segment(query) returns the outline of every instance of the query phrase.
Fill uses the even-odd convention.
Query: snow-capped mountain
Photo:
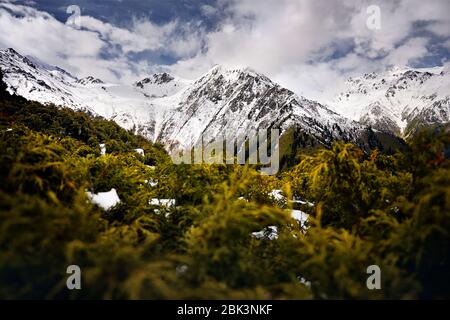
[[[171,96],[175,94],[183,89],[191,83],[190,81],[179,78],[175,78],[167,73],[162,73],[158,74],[155,74],[149,77],[143,79],[135,83],[134,86],[138,88],[146,97],[151,98],[159,98]]]
[[[50,103],[82,110],[113,120],[126,129],[132,129],[150,139],[154,138],[155,119],[162,117],[163,110],[161,110],[162,105],[155,105],[138,87],[105,83],[101,80],[91,76],[80,79],[59,68],[42,63],[37,58],[24,57],[11,48],[6,50],[0,50],[0,67],[3,71],[9,91],[30,100],[46,103]],[[150,94],[152,90],[148,89],[146,93]]]
[[[126,129],[132,129],[152,140],[157,140],[168,145],[185,147],[195,144],[202,136],[213,141],[219,134],[234,138],[253,129],[267,129],[275,127],[285,130],[291,126],[300,126],[322,141],[329,142],[335,139],[350,139],[362,126],[343,117],[316,102],[299,97],[290,91],[277,85],[268,78],[249,69],[227,69],[217,66],[194,82],[174,77],[166,73],[156,74],[128,86],[104,83],[99,79],[88,77],[80,79],[58,68],[22,56],[12,49],[0,51],[0,67],[4,70],[6,82],[10,91],[31,100],[67,106],[76,109],[82,109],[115,121]]]
[[[76,81],[77,84],[88,85],[94,84],[93,85],[99,84],[103,84],[105,83],[101,80],[97,78],[91,77],[93,76],[90,76],[83,78]]]
[[[327,145],[336,140],[358,142],[373,139],[367,137],[367,125],[377,129],[398,133],[419,118],[427,122],[447,122],[449,114],[448,88],[442,86],[448,79],[447,73],[430,73],[393,71],[389,76],[372,74],[348,81],[345,93],[339,95],[330,107],[297,95],[275,83],[265,76],[247,68],[229,69],[217,66],[195,81],[177,78],[166,73],[152,75],[130,85],[121,85],[106,83],[91,76],[79,79],[60,68],[43,63],[33,57],[24,57],[12,49],[0,50],[0,65],[10,92],[32,100],[80,109],[113,120],[126,129],[133,130],[153,141],[163,142],[169,149],[176,147],[189,147],[202,140],[207,144],[219,136],[234,139],[258,129],[280,128],[284,132],[291,128],[306,134],[316,142]]]
[[[356,136],[357,131],[362,130],[362,126],[343,117],[316,102],[298,96],[273,82],[268,78],[248,68],[236,69],[226,69],[220,66],[216,66],[206,74],[191,85],[177,97],[177,108],[166,114],[157,140],[163,141],[171,146],[189,146],[199,143],[201,138],[206,145],[219,136],[234,139],[259,129],[280,128],[282,132],[293,126],[301,127],[320,140],[350,139]]]
[[[77,81],[77,78],[68,73],[63,70],[56,67],[46,65],[42,63],[38,63],[36,59],[32,59],[23,56],[12,49],[8,49],[0,52],[0,66],[5,74],[7,84],[10,91],[31,100],[43,102],[55,102],[59,104],[75,104],[70,91],[71,83]],[[59,97],[59,101],[52,101],[55,97]]]
[[[450,121],[450,70],[445,70],[441,67],[434,68],[411,70],[399,68],[394,68],[382,73],[370,73],[358,78],[351,78],[346,82],[344,90],[332,101],[328,103],[333,110],[351,119],[380,130],[391,132],[405,137],[419,126],[437,123],[445,123]]]

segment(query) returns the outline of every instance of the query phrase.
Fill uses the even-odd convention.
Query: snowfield
[[[90,192],[86,192],[87,195],[90,200],[95,204],[102,208],[106,211],[110,209],[116,205],[120,203],[120,199],[117,193],[116,189],[112,188],[109,192],[101,192],[97,194],[94,194]]]
[[[444,123],[450,121],[450,70],[445,70],[441,67],[418,69],[411,69],[395,67],[382,73],[372,73],[356,78],[351,78],[346,82],[345,87],[333,100],[324,102],[338,113],[350,119],[373,127],[380,130],[389,131],[403,136],[408,125],[415,120],[420,120],[426,123]]]

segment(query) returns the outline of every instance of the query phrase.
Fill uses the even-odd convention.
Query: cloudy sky
[[[196,78],[217,63],[231,67],[249,66],[300,94],[315,98],[349,76],[384,69],[390,66],[428,67],[448,65],[450,61],[450,0],[335,0],[76,0],[0,0],[0,48],[12,47],[23,54],[34,56],[49,64],[57,65],[80,77],[92,75],[107,81],[129,83],[154,72],[167,71],[185,78]]]

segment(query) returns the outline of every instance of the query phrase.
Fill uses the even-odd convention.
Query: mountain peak
[[[1,54],[4,58],[11,60],[16,60],[21,61],[25,63],[33,68],[37,68],[36,67],[33,61],[27,57],[22,55],[12,48],[7,48],[9,49],[1,50],[0,51],[0,56]]]
[[[4,52],[9,53],[15,55],[19,55],[20,57],[20,55],[17,51],[12,48],[7,48],[9,49],[5,49]]]
[[[237,83],[242,83],[250,81],[258,83],[263,82],[273,85],[274,84],[271,79],[249,67],[228,67],[221,65],[216,65],[205,74],[197,80],[197,83],[209,82],[211,81],[214,83],[220,82]]]
[[[450,77],[443,72],[444,67],[422,68],[410,68],[398,67],[390,67],[383,71],[367,73],[360,77],[349,78],[343,89],[330,104],[336,112],[358,122],[369,125],[377,130],[392,132],[399,135],[407,135],[414,123],[448,122],[450,113],[447,102],[449,95]],[[440,119],[435,121],[426,119]]]
[[[422,69],[400,68],[369,73],[349,80],[339,95],[332,101],[327,102],[327,106],[296,95],[291,91],[277,84],[264,75],[248,67],[232,67],[217,65],[195,81],[185,80],[166,73],[156,73],[130,86],[109,84],[104,86],[89,85],[85,87],[77,84],[99,84],[104,82],[91,76],[78,80],[60,68],[48,65],[32,57],[24,57],[12,48],[0,51],[0,63],[9,91],[31,100],[85,109],[114,120],[127,129],[134,128],[144,136],[171,144],[177,141],[182,145],[196,143],[201,135],[213,137],[225,132],[245,133],[255,129],[277,127],[285,129],[292,125],[298,126],[321,139],[329,141],[342,136],[335,127],[359,129],[367,125],[382,131],[403,135],[410,131],[408,127],[420,124],[449,122],[450,117],[450,73],[434,68]]]
[[[105,83],[101,80],[92,76],[87,76],[87,77],[77,80],[76,83],[84,85],[95,84],[103,84]]]
[[[134,87],[139,91],[146,97],[151,99],[160,98],[171,96],[183,90],[187,86],[192,82],[190,81],[173,76],[166,72],[161,73],[156,73],[133,84]]]
[[[212,74],[216,75],[219,74],[223,75],[230,74],[244,74],[262,77],[266,77],[264,75],[247,66],[239,67],[229,67],[222,65],[216,65],[210,69],[207,73],[208,74]]]
[[[165,72],[163,73],[156,73],[149,77],[143,79],[135,83],[135,86],[139,87],[143,89],[145,85],[150,84],[156,85],[160,85],[168,83],[174,80],[175,80],[175,78],[169,74]]]

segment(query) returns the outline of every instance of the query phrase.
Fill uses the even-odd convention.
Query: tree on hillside
[[[3,80],[3,72],[1,68],[0,69],[0,98],[4,99],[5,98],[9,96],[9,93],[7,91],[7,86],[5,82]]]

